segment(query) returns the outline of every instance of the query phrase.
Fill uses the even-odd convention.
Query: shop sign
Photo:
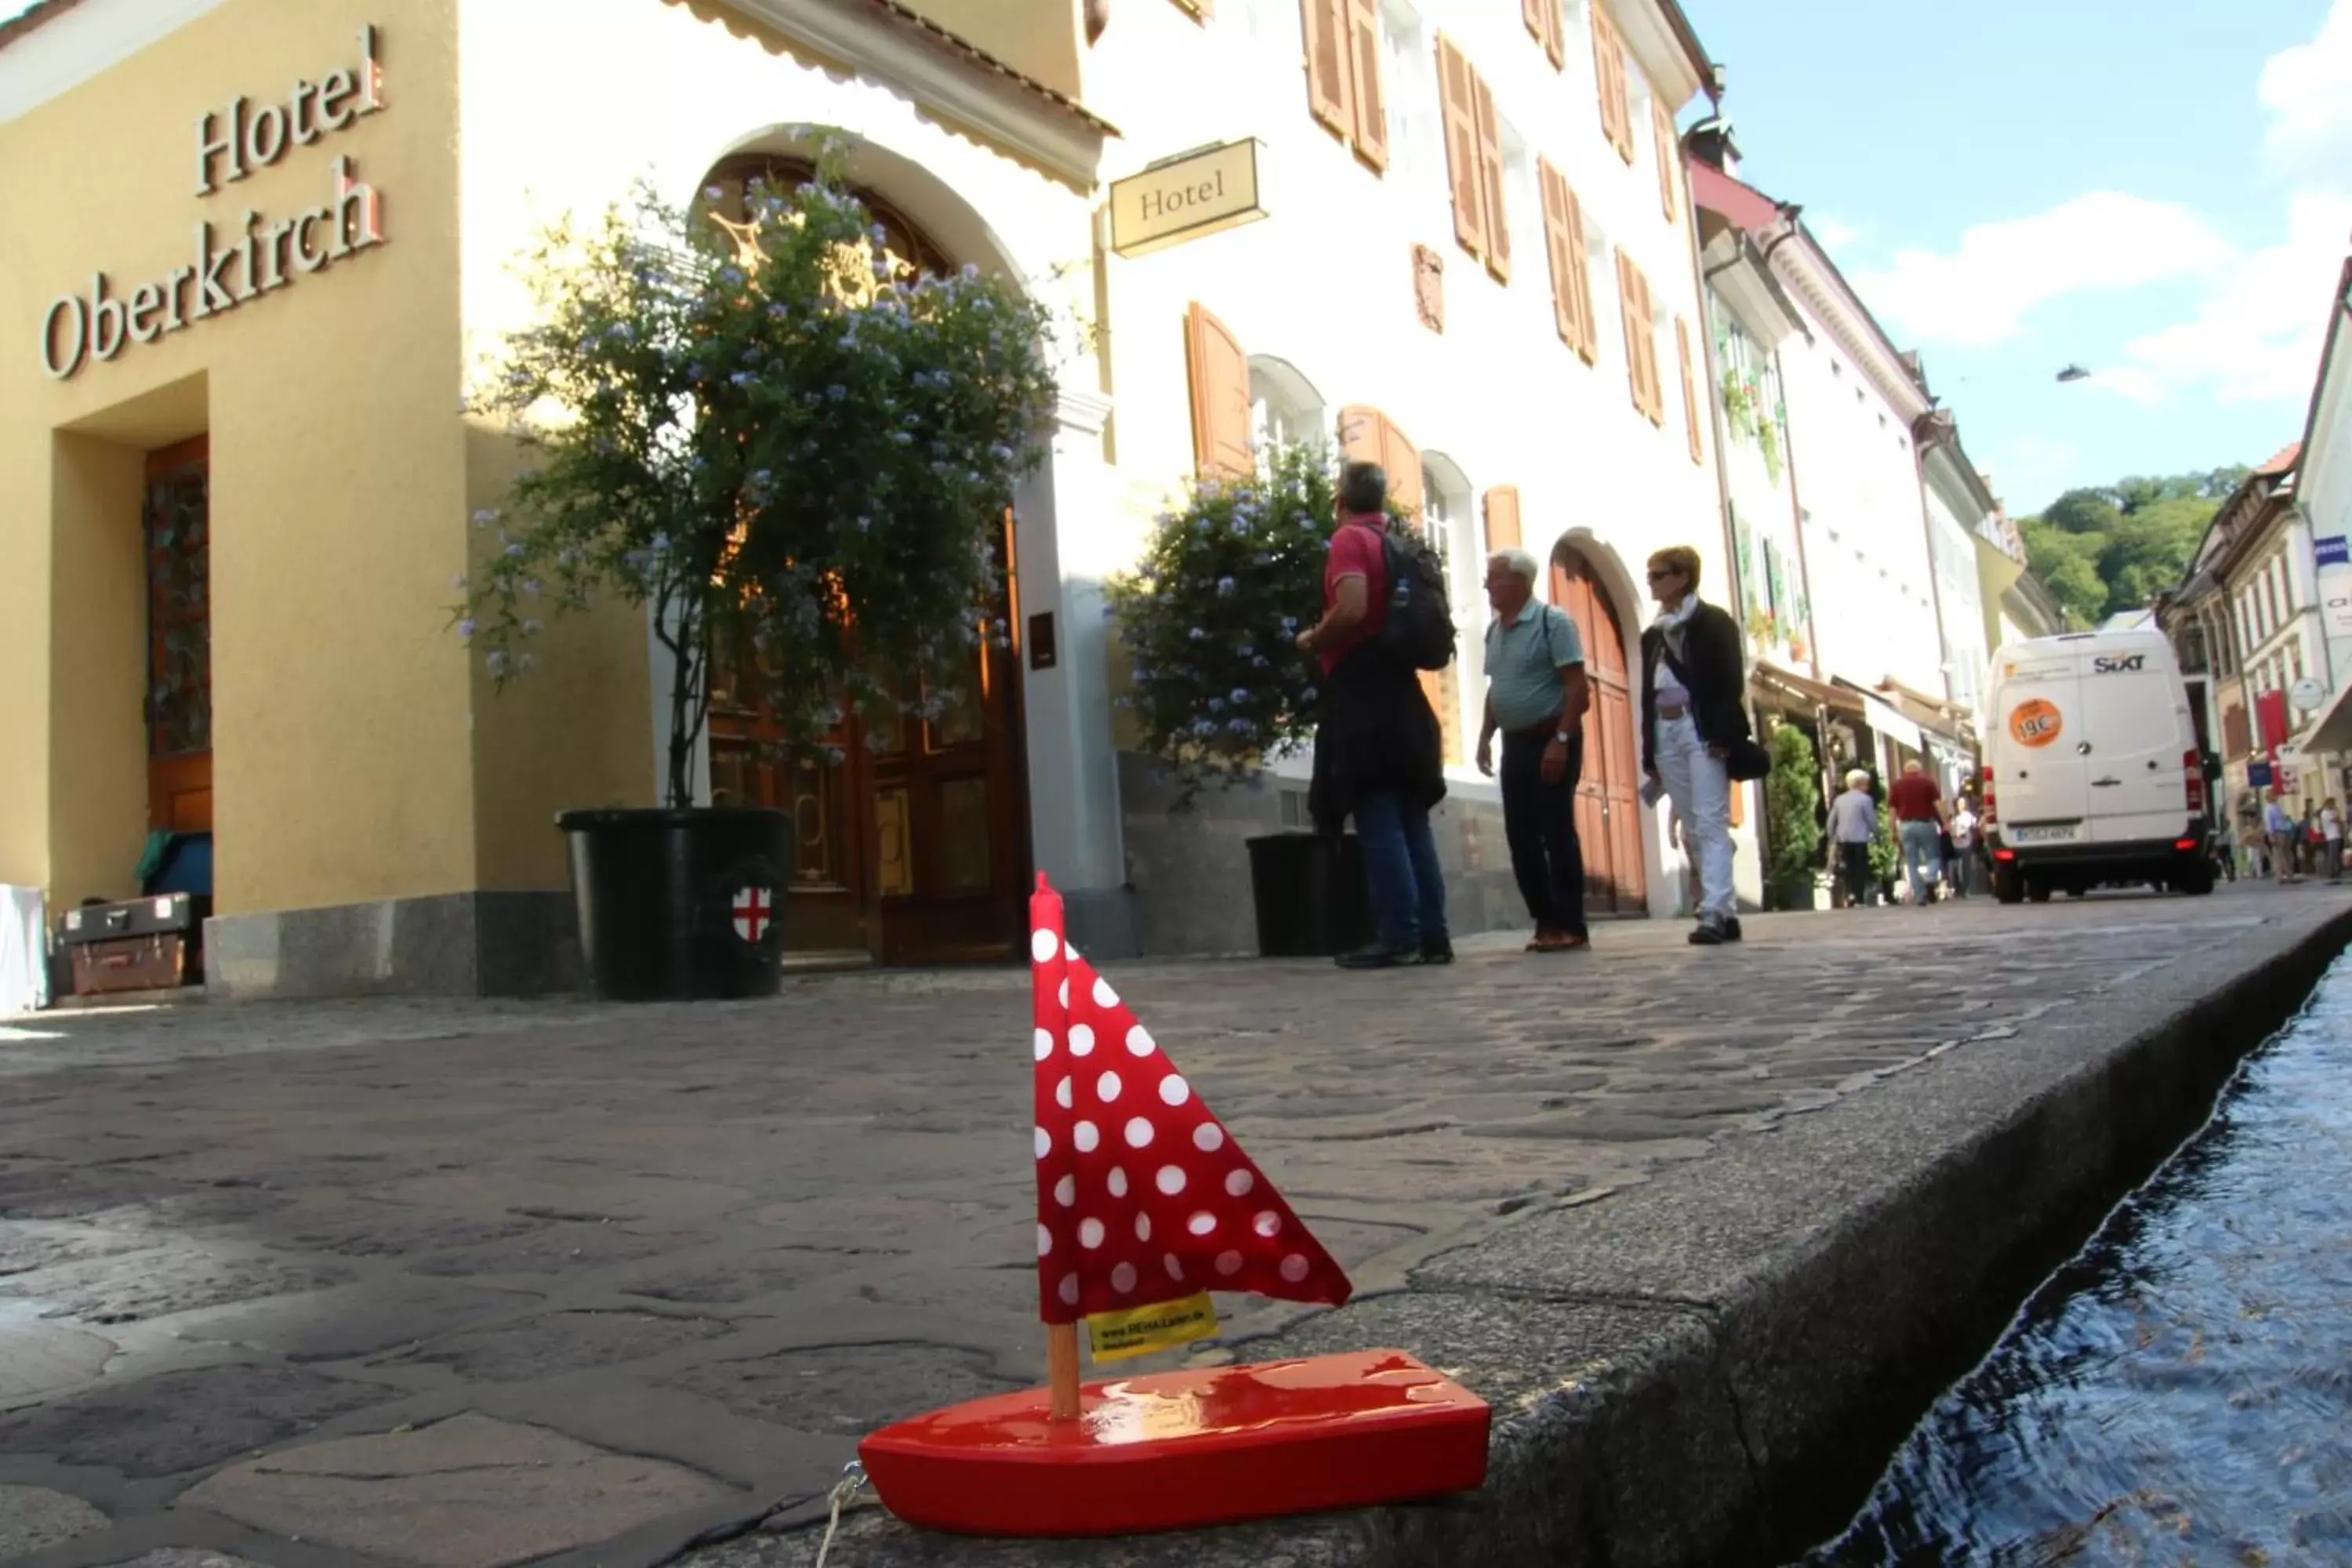
[[[1248,139],[1206,147],[1160,161],[1136,175],[1113,183],[1110,188],[1111,249],[1122,257],[1131,257],[1197,238],[1266,216],[1260,200],[1257,141]]]
[[[2317,537],[2314,542],[2318,593],[2322,603],[2324,633],[2329,639],[2352,638],[2352,547],[2345,535]]]
[[[278,221],[249,209],[234,228],[220,232],[209,219],[194,225],[191,260],[152,281],[122,289],[103,271],[94,273],[89,289],[56,298],[42,319],[40,353],[44,370],[56,380],[69,379],[91,361],[111,362],[130,344],[146,344],[239,306],[383,242],[381,195],[361,179],[349,155],[332,162],[326,202]],[[359,31],[359,61],[295,83],[286,101],[257,105],[243,95],[197,117],[194,128],[194,194],[205,197],[279,163],[296,149],[316,144],[384,109],[379,28],[369,25]]]

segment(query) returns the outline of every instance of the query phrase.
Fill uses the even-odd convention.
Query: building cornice
[[[1861,300],[1853,291],[1801,222],[1795,227],[1793,242],[1770,247],[1771,263],[1907,426],[1933,410],[1934,405]]]
[[[709,16],[733,13],[823,57],[902,89],[919,103],[1083,192],[1094,189],[1104,140],[1118,135],[1118,130],[1066,97],[1003,64],[892,0],[667,0]]]

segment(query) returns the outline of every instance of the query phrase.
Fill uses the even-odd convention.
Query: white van
[[[1997,898],[2007,904],[2112,883],[2146,883],[2194,895],[2210,893],[2214,881],[2206,811],[2206,774],[2184,684],[2170,644],[2153,630],[2063,635],[2006,645],[1993,658],[1993,692],[1986,729],[1983,806]]]

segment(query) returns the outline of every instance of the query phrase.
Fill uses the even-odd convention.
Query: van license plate
[[[2080,823],[2065,823],[2003,827],[2001,831],[2003,840],[2015,845],[2022,845],[2072,841],[2079,836]]]

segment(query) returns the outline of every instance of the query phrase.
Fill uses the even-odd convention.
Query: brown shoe
[[[1551,928],[1539,928],[1535,938],[1528,945],[1527,951],[1533,952],[1557,952],[1575,951],[1590,946],[1588,937]]]

